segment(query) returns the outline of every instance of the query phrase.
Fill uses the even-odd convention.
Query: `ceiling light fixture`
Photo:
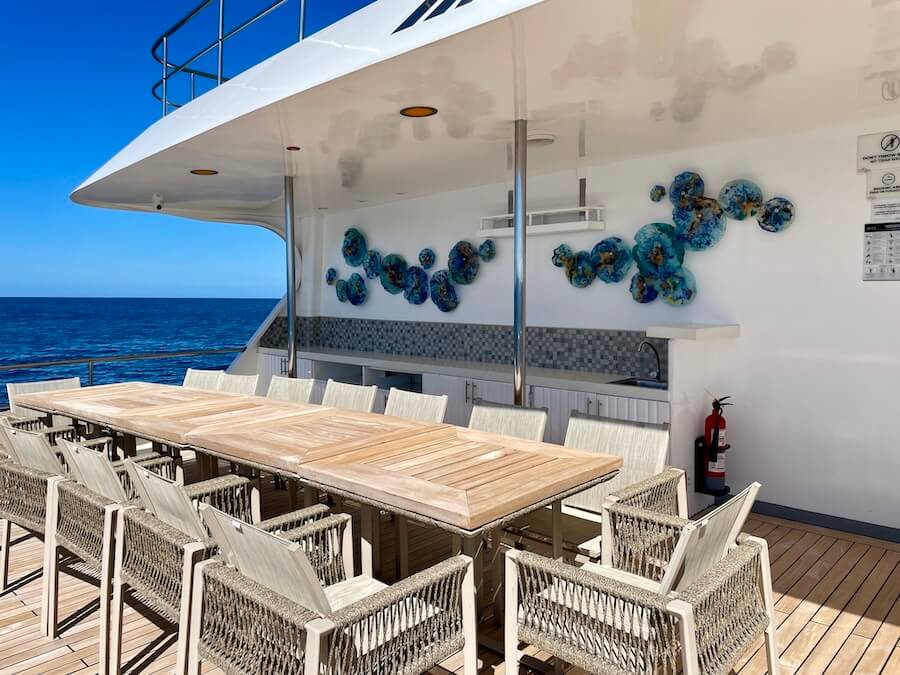
[[[300,146],[292,145],[290,145],[285,148],[287,151],[296,152],[301,150]]]
[[[413,118],[423,118],[432,116],[438,114],[438,109],[431,106],[416,105],[403,108],[399,113],[403,116]]]
[[[217,170],[209,169],[194,169],[190,171],[191,174],[199,176],[213,176],[219,173]]]
[[[546,147],[555,143],[556,137],[554,134],[546,132],[535,132],[528,135],[527,143],[530,147],[537,148]]]

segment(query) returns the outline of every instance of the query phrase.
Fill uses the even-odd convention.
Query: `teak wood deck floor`
[[[783,672],[807,675],[900,674],[900,545],[753,514],[745,531],[769,540],[778,623],[778,636]],[[60,579],[61,638],[53,641],[40,637],[38,628],[41,584],[42,542],[15,527],[9,568],[12,588],[0,597],[0,674],[95,673],[97,664],[98,590],[95,582],[64,565]],[[155,618],[151,612],[126,602],[123,648],[124,673],[168,673],[175,665],[175,628]],[[435,540],[445,535],[411,524],[409,536],[410,555],[414,570],[436,562],[451,547]],[[742,675],[763,674],[766,670],[764,652],[760,649],[746,654],[735,670]],[[387,570],[393,567],[392,527],[386,520],[382,522],[382,547]],[[499,655],[482,651],[482,673],[505,674]],[[286,510],[285,491],[267,492],[264,499],[266,510]],[[436,675],[463,672],[459,654],[431,672]],[[532,650],[527,653],[548,661],[548,655]],[[220,672],[208,664],[204,664],[203,672]],[[501,638],[500,628],[492,628],[496,637]]]

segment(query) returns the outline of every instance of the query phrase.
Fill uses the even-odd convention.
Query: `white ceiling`
[[[530,153],[530,172],[542,173],[683,148],[830,126],[854,120],[893,116],[900,122],[900,102],[893,101],[900,58],[900,0],[631,0],[477,0],[393,36],[392,31],[421,0],[381,0],[316,36],[273,57],[156,123],[73,193],[77,202],[112,208],[154,210],[153,194],[162,195],[166,212],[210,220],[259,223],[279,229],[283,174],[298,177],[297,210],[302,216],[324,208],[340,210],[508,180],[512,119],[528,117],[531,130],[554,133],[557,143]],[[441,112],[428,120],[403,119],[397,110],[409,104],[434,104]],[[189,175],[191,168],[212,168],[221,172],[212,178]],[[286,145],[301,145],[301,152],[286,152]]]

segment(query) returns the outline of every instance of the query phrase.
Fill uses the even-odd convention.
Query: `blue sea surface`
[[[278,301],[269,299],[0,298],[0,366],[21,363],[128,354],[243,347]],[[94,365],[94,384],[101,384],[136,380],[180,385],[187,367],[218,369],[226,368],[237,354],[104,363]],[[0,372],[0,409],[7,409],[6,383],[79,376],[84,387],[88,384],[88,365],[75,365]]]

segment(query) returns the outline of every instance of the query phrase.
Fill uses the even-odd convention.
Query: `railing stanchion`
[[[300,0],[300,10],[299,25],[298,36],[300,41],[304,40],[305,34],[306,8],[306,0]]]
[[[94,361],[89,359],[88,364],[88,385],[93,387],[94,381]]]
[[[190,94],[192,102],[195,98],[196,94],[195,73],[191,72],[190,75]]]
[[[217,74],[217,85],[221,85],[223,78],[224,52],[224,0],[219,0],[218,38],[218,51]]]
[[[162,64],[163,68],[162,85],[162,113],[163,117],[167,115],[168,109],[167,89],[168,71],[168,37],[163,37],[163,55]]]

